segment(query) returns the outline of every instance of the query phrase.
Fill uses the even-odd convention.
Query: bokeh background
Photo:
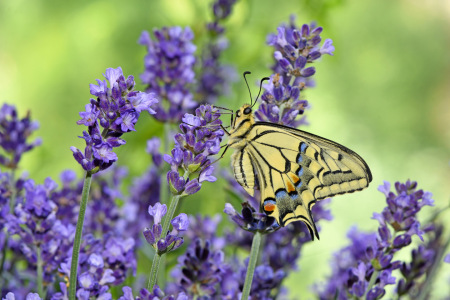
[[[234,7],[234,12],[226,23],[229,48],[224,54],[223,62],[234,65],[238,74],[252,70],[251,85],[255,95],[259,78],[271,75],[273,49],[265,44],[267,34],[275,31],[278,25],[289,20],[290,14],[295,14],[299,25],[313,21],[324,27],[323,38],[332,38],[336,48],[335,55],[323,57],[316,65],[316,88],[305,91],[312,108],[306,112],[310,125],[303,129],[339,142],[358,152],[368,163],[374,176],[371,186],[363,192],[337,197],[330,205],[335,220],[322,224],[321,240],[307,245],[299,262],[299,272],[292,273],[286,282],[292,294],[302,299],[311,297],[310,285],[323,279],[330,271],[328,262],[333,252],[347,243],[346,232],[353,225],[372,231],[378,224],[371,218],[373,211],[380,211],[384,206],[384,196],[376,190],[383,180],[393,181],[417,180],[420,188],[433,192],[437,208],[449,205],[450,186],[450,2],[441,0],[299,0],[295,1],[241,0]],[[85,147],[78,137],[84,128],[77,125],[78,114],[89,100],[89,84],[101,77],[106,68],[121,66],[126,75],[133,74],[137,78],[143,70],[144,47],[136,44],[141,31],[164,26],[190,26],[200,38],[205,21],[211,20],[211,1],[163,0],[46,1],[4,0],[0,2],[0,101],[16,105],[22,114],[29,110],[41,126],[36,135],[42,137],[43,145],[25,155],[21,166],[38,182],[49,176],[56,179],[63,169],[75,169],[82,177],[82,170],[72,157],[70,146]],[[145,152],[145,141],[155,135],[161,135],[162,125],[145,115],[138,123],[136,133],[126,135],[127,145],[118,149],[119,163],[130,168],[129,180],[144,171],[151,160]],[[217,193],[217,187],[226,184],[221,179],[215,184],[206,183],[201,192],[185,200],[179,210],[192,214],[221,214],[226,200],[225,193]],[[249,99],[243,80],[239,79],[232,87],[231,93],[220,98],[219,105],[236,109]],[[228,156],[220,164],[228,169]],[[449,267],[441,278],[448,279]],[[436,290],[445,294],[449,288]]]

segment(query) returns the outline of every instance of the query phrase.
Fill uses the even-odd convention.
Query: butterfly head
[[[254,118],[251,106],[248,104],[244,104],[240,109],[235,112],[235,117],[232,128],[235,129],[235,130],[244,126],[246,127],[251,125],[255,123]]]

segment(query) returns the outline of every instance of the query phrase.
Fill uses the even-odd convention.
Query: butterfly
[[[260,210],[276,220],[280,226],[285,226],[294,221],[303,221],[307,226],[313,239],[319,236],[311,212],[311,208],[317,201],[337,195],[359,191],[367,187],[372,179],[372,174],[367,164],[358,154],[344,146],[322,137],[304,131],[278,124],[266,122],[257,122],[254,117],[251,104],[246,104],[232,114],[231,128],[229,132],[225,130],[229,137],[228,142],[222,156],[228,148],[234,149],[231,159],[233,172],[236,180],[245,190],[249,195],[253,196],[255,187],[259,187],[261,193]],[[261,87],[263,81],[270,78],[262,78]]]

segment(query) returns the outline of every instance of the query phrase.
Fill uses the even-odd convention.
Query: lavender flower
[[[153,218],[153,223],[152,228],[146,227],[143,232],[145,238],[150,245],[155,249],[157,254],[161,255],[171,251],[175,250],[180,247],[183,243],[183,238],[179,236],[179,233],[187,230],[189,225],[189,220],[186,214],[182,213],[178,215],[178,216],[171,220],[173,230],[162,238],[161,239],[163,227],[161,226],[162,217],[166,215],[167,211],[167,206],[158,202],[154,206],[150,205],[148,208],[148,212]]]
[[[26,300],[42,300],[42,298],[38,295],[40,294],[34,293],[28,293],[25,299]],[[4,300],[15,300],[15,294],[11,292],[10,292],[6,294],[5,298],[1,299]]]
[[[148,86],[146,91],[154,93],[164,100],[168,101],[169,105],[169,109],[164,109],[162,102],[155,107],[156,113],[154,117],[161,121],[178,123],[186,111],[192,109],[197,106],[188,87],[193,83],[195,75],[193,69],[195,62],[195,58],[193,54],[197,47],[191,42],[194,36],[192,30],[187,26],[184,30],[180,27],[165,27],[159,30],[155,28],[154,33],[156,40],[152,40],[149,33],[145,31],[140,35],[139,44],[146,46],[148,52],[144,60],[145,70],[141,75],[141,80]]]
[[[430,297],[431,289],[432,284],[440,265],[441,265],[445,250],[450,242],[448,238],[445,241],[444,234],[444,226],[435,220],[431,220],[433,222],[424,226],[424,231],[428,238],[426,242],[411,250],[411,262],[401,262],[400,271],[403,277],[397,283],[396,291],[399,296],[408,296],[411,298],[424,298],[421,296]]]
[[[116,199],[124,199],[120,189],[123,178],[127,176],[127,172],[126,168],[113,166],[110,170],[93,175],[93,180],[91,185],[90,200],[87,206],[85,221],[84,232],[100,235],[108,233],[113,233],[119,236],[129,235],[130,231],[125,230],[126,225],[122,223],[122,212],[116,202]],[[53,191],[50,195],[51,200],[56,204],[58,208],[56,216],[64,224],[76,224],[78,216],[79,204],[83,183],[83,179],[77,179],[74,171],[66,170],[61,173],[62,187]]]
[[[170,189],[174,195],[189,195],[200,191],[202,181],[208,181],[213,182],[217,179],[212,175],[213,169],[209,156],[217,154],[220,150],[220,143],[224,133],[220,126],[221,125],[220,114],[216,109],[208,105],[203,105],[195,110],[195,115],[185,114],[180,128],[183,134],[175,134],[175,147],[171,152],[172,156],[165,154],[164,159],[167,163],[171,165],[171,171],[168,172],[167,177]],[[198,178],[191,179],[190,175],[197,174]]]
[[[117,225],[120,232],[127,233],[128,235],[134,237],[138,242],[142,232],[142,224],[148,223],[148,207],[149,205],[153,206],[160,201],[160,183],[161,181],[159,173],[160,171],[154,166],[150,166],[141,176],[134,178],[132,183],[129,188],[130,195],[126,200],[123,206],[121,207],[119,212],[120,218]]]
[[[134,78],[130,75],[126,80],[123,74],[122,70],[119,66],[117,69],[108,68],[104,74],[105,78],[109,81],[110,87],[107,86],[106,80],[101,81],[97,79],[98,85],[90,84],[90,91],[92,95],[97,97],[97,99],[91,99],[89,104],[87,104],[84,112],[80,112],[81,119],[76,124],[88,126],[88,132],[84,131],[82,137],[86,143],[86,147],[84,153],[75,147],[71,147],[74,157],[81,166],[87,171],[94,173],[109,167],[117,160],[117,155],[113,152],[113,148],[118,147],[126,143],[120,137],[124,132],[135,131],[134,127],[142,111],[147,110],[151,115],[156,112],[150,107],[158,102],[154,94],[134,91]]]
[[[228,41],[224,35],[225,29],[220,23],[226,19],[230,14],[234,5],[237,0],[216,0],[213,4],[214,21],[206,24],[208,39],[206,44],[201,51],[199,74],[197,75],[199,79],[196,91],[197,95],[196,98],[201,99],[207,103],[214,103],[220,95],[223,96],[229,94],[229,91],[231,82],[236,80],[236,74],[235,70],[231,65],[221,65],[220,58],[224,50],[228,49]]]
[[[177,287],[173,286],[168,288],[168,290],[175,290],[179,288],[189,296],[202,296],[206,299],[212,299],[213,296],[217,296],[217,290],[218,285],[221,281],[223,275],[223,271],[226,266],[224,262],[224,253],[221,251],[211,251],[209,241],[201,242],[201,240],[196,240],[193,247],[188,248],[187,253],[179,257],[178,261],[179,263],[172,273],[172,277],[176,279]]]
[[[330,39],[326,40],[322,47],[320,47],[322,27],[316,27],[314,23],[310,25],[304,24],[301,28],[297,28],[292,17],[290,25],[283,25],[278,27],[278,34],[270,34],[267,39],[269,45],[275,48],[274,56],[276,63],[272,70],[276,73],[271,76],[268,84],[264,85],[265,90],[261,98],[262,103],[254,115],[260,120],[295,127],[306,123],[305,117],[296,121],[297,116],[301,115],[307,106],[307,101],[302,99],[302,91],[307,87],[315,85],[310,78],[315,74],[315,68],[306,66],[314,62],[324,54],[333,55],[334,48]]]
[[[29,112],[23,119],[18,119],[18,114],[15,107],[4,103],[0,110],[0,146],[4,151],[7,156],[0,154],[0,164],[11,169],[16,169],[19,162],[23,154],[31,150],[35,147],[41,144],[41,140],[39,137],[30,143],[28,140],[29,136],[40,126],[37,121],[31,121]]]
[[[242,215],[237,212],[230,203],[226,203],[225,207],[224,212],[229,215],[234,222],[240,227],[245,230],[253,232],[258,231],[262,233],[269,233],[278,230],[280,227],[274,218],[268,216],[264,213],[260,213],[256,212],[255,208],[247,202],[243,202],[242,205]]]
[[[14,242],[9,245],[14,250],[16,255],[19,254],[27,261],[30,268],[36,270],[38,264],[43,265],[43,276],[44,282],[51,283],[55,278],[55,272],[71,247],[71,243],[70,238],[74,232],[73,226],[64,224],[58,220],[56,215],[58,210],[57,204],[50,200],[50,193],[57,187],[55,182],[47,178],[44,185],[37,185],[31,180],[27,180],[24,185],[25,189],[25,197],[17,199],[19,200],[14,207],[13,213],[6,216],[6,227],[10,235],[14,237]]]
[[[194,216],[190,216],[189,221],[189,229],[186,233],[186,237],[193,241],[198,239],[203,240],[207,240],[210,242],[212,250],[223,250],[227,244],[225,237],[218,235],[218,227],[221,220],[221,215],[217,214],[212,217],[198,215]],[[196,245],[191,243],[190,245]]]
[[[131,288],[127,286],[123,287],[122,290],[124,294],[118,299],[121,300],[187,300],[189,299],[186,294],[182,292],[170,295],[166,295],[163,290],[160,289],[158,285],[155,285],[155,286],[152,293],[150,292],[146,289],[141,289],[139,295],[139,296],[134,297]]]
[[[90,234],[84,236],[80,254],[78,279],[77,284],[77,298],[86,299],[91,299],[92,296],[96,299],[111,299],[110,287],[121,284],[125,279],[129,272],[136,273],[136,260],[134,252],[135,243],[133,238],[129,238],[125,239],[109,235],[105,235],[102,239],[97,239]],[[71,259],[69,256],[60,266],[59,271],[67,277],[70,275],[70,265]],[[67,290],[64,283],[60,283],[61,292],[53,294],[52,300],[66,299],[67,294]]]
[[[337,299],[346,299],[350,297],[362,297],[366,295],[368,299],[380,299],[385,293],[385,286],[394,284],[398,281],[391,273],[402,266],[401,261],[393,261],[394,254],[410,244],[413,236],[417,235],[422,239],[425,232],[417,218],[417,214],[424,205],[432,205],[431,193],[416,190],[417,183],[408,181],[404,184],[396,182],[395,186],[397,194],[390,191],[390,185],[387,181],[378,189],[386,195],[387,206],[381,214],[375,213],[373,218],[379,221],[378,233],[360,233],[355,228],[350,231],[348,235],[352,242],[349,246],[336,253],[333,265],[333,272],[328,283],[324,286],[318,287],[320,299],[328,299],[337,295]],[[415,255],[430,257],[425,250],[419,247]],[[398,285],[401,292],[409,290],[404,281]],[[404,273],[408,269],[414,269],[403,264]],[[421,261],[417,258],[417,264]]]

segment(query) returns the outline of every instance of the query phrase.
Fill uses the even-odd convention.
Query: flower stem
[[[164,222],[162,230],[161,239],[165,238],[167,234],[170,222],[172,219],[176,209],[178,205],[179,200],[181,197],[181,195],[177,195],[172,198],[167,214],[164,218]],[[148,285],[149,291],[153,291],[153,288],[156,283],[157,276],[161,258],[162,255],[155,253],[155,254],[152,265],[149,281]]]
[[[44,297],[43,278],[43,264],[41,252],[41,248],[40,247],[36,247],[37,259],[37,284],[38,292],[40,296]]]
[[[369,281],[368,286],[365,292],[363,297],[360,299],[366,299],[366,297],[367,295],[374,285],[377,278],[378,278],[379,272],[380,271],[374,270]]]
[[[170,196],[170,192],[169,187],[166,176],[167,172],[165,170],[161,172],[160,191],[160,202],[164,204],[169,202]],[[169,147],[171,143],[170,140],[170,123],[165,122],[163,126],[163,153],[169,153]],[[157,281],[158,279],[159,286],[165,286],[165,275],[164,277],[166,266],[166,261],[163,256],[159,263],[159,271],[158,269],[159,276],[157,276]]]
[[[254,235],[251,248],[249,262],[242,294],[241,300],[249,298],[253,277],[254,273],[258,256],[261,240],[261,233],[257,231]]]
[[[84,182],[79,212],[76,228],[75,238],[73,246],[70,276],[69,283],[69,300],[75,300],[76,295],[77,275],[78,264],[79,254],[81,243],[82,232],[87,203],[91,184],[92,178],[92,174],[89,172],[87,172]]]

